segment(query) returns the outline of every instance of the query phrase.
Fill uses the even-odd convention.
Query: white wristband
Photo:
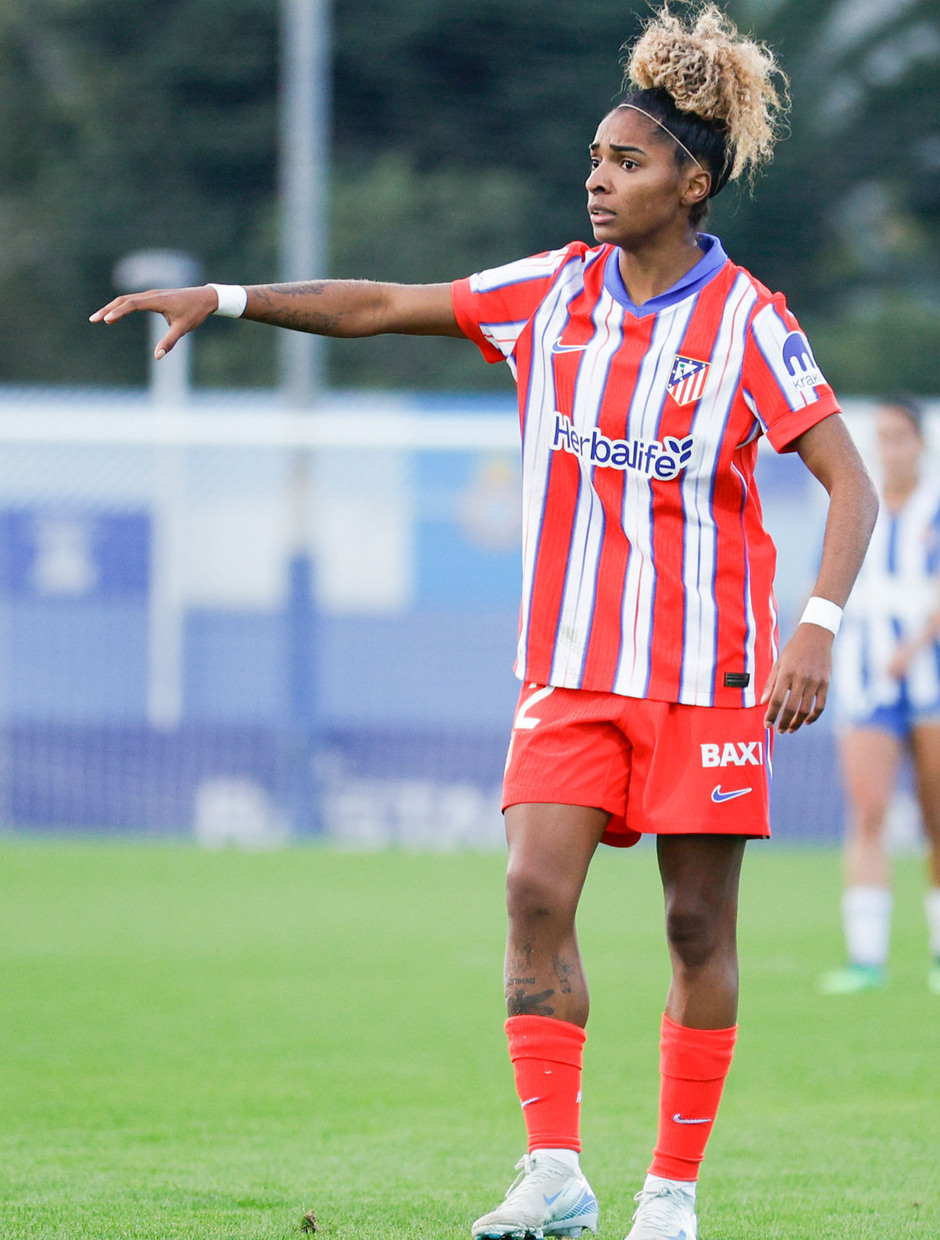
[[[843,609],[831,601],[818,596],[814,596],[809,599],[799,622],[813,624],[826,629],[834,635],[838,633],[843,614]]]
[[[243,315],[247,305],[247,290],[241,285],[225,285],[210,283],[208,287],[213,288],[216,292],[218,299],[218,307],[213,313],[227,317],[238,318]]]

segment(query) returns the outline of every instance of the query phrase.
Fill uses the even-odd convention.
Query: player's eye
[[[621,162],[620,166],[629,171],[639,166],[634,160],[625,157]]]

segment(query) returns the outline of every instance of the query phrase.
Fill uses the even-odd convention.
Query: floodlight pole
[[[325,277],[327,269],[330,65],[329,0],[281,0],[280,194],[281,212],[281,277],[286,283]],[[312,542],[313,506],[312,452],[298,448],[293,455],[288,497],[291,545],[287,569],[287,686],[291,727],[288,741],[286,811],[295,829],[308,834],[322,829],[322,791],[315,767],[321,745],[317,674],[317,596]],[[282,393],[289,409],[310,411],[324,389],[324,340],[318,336],[294,331],[280,332]]]
[[[326,274],[329,165],[330,63],[329,0],[281,0],[280,172],[281,278],[286,282],[323,278]],[[300,409],[309,407],[324,388],[324,354],[322,338],[305,333],[289,331],[281,333],[281,384],[289,405]]]

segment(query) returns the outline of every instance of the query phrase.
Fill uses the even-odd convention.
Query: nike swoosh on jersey
[[[711,1117],[697,1118],[684,1118],[679,1111],[672,1117],[674,1122],[681,1124],[688,1124],[695,1125],[708,1123],[712,1122]]]
[[[711,798],[715,803],[722,803],[745,795],[753,791],[752,787],[724,792],[722,792],[721,785],[717,785],[712,791]]]
[[[562,344],[560,336],[552,346],[552,352],[557,353],[579,351],[583,351],[588,347],[588,343],[575,345],[569,344]]]

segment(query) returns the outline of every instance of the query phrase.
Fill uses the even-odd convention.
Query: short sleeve
[[[808,341],[780,294],[756,312],[752,320],[745,349],[743,387],[745,399],[774,448],[779,452],[790,451],[799,436],[825,418],[841,410],[833,391],[820,370]]]
[[[455,316],[463,333],[479,347],[488,362],[510,361],[520,335],[537,310],[559,270],[573,258],[582,259],[583,243],[574,243],[564,249],[544,253],[518,260],[500,267],[482,271],[452,284],[452,299]]]

